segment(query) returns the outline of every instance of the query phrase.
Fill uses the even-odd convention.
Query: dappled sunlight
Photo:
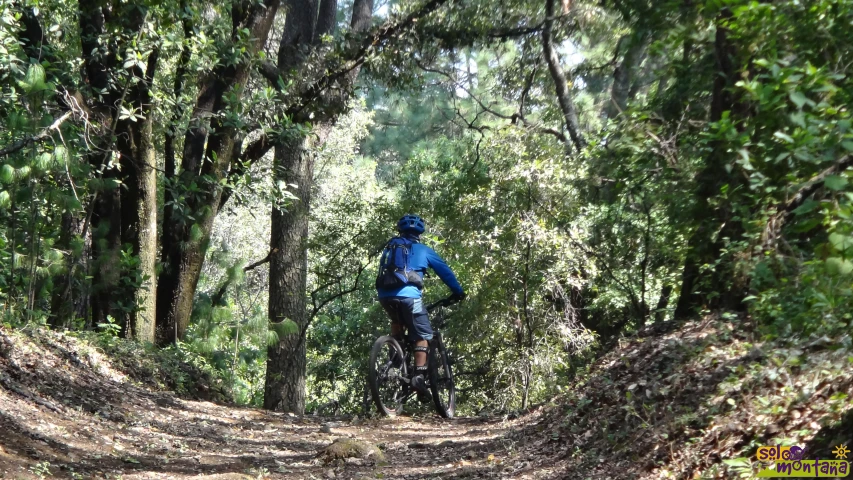
[[[792,466],[765,455],[774,444],[819,463],[853,447],[853,0],[696,1],[602,0],[0,0],[0,479],[398,480],[472,478],[619,480],[746,478]]]

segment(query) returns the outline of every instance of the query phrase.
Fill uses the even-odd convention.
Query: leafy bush
[[[75,335],[88,342],[108,355],[112,365],[138,383],[157,390],[170,390],[181,396],[197,399],[221,402],[233,402],[232,397],[227,387],[226,379],[222,377],[222,372],[213,367],[206,358],[192,351],[184,344],[174,345],[161,349],[154,346],[116,337],[110,329],[98,333],[90,332],[80,332]]]

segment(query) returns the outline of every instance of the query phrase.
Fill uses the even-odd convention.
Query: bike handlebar
[[[451,296],[437,301],[433,303],[426,306],[427,313],[437,308],[450,306],[462,300]]]

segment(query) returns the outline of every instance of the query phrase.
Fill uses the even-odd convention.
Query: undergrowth
[[[183,344],[171,345],[160,350],[151,344],[144,344],[131,340],[107,336],[101,333],[83,332],[75,335],[102,351],[109,357],[113,368],[120,371],[136,382],[155,389],[174,391],[177,395],[190,398],[232,403],[232,399],[224,385],[223,372],[211,366],[206,358],[187,349]]]
[[[42,349],[62,349],[79,358],[87,359],[90,366],[101,374],[110,369],[124,376],[124,380],[156,391],[171,391],[181,397],[227,403],[234,403],[225,384],[224,373],[210,365],[206,358],[192,351],[184,343],[160,349],[151,344],[117,337],[115,330],[106,326],[97,331],[77,331],[57,332],[41,327],[35,327],[20,329],[0,328],[5,335],[24,337]]]

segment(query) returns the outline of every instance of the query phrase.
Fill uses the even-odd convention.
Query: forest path
[[[435,416],[370,419],[365,420],[291,415],[179,399],[169,394],[127,389],[127,385],[115,385],[123,391],[104,392],[118,395],[94,413],[59,407],[54,411],[0,388],[0,428],[4,433],[0,442],[0,477],[5,478],[38,478],[39,468],[50,471],[48,478],[203,479],[298,478],[470,478],[474,477],[533,478],[530,460],[524,461],[515,454],[512,463],[507,456],[516,443],[509,435],[520,422],[475,418],[442,419]],[[371,457],[327,462],[317,456],[334,441],[345,439],[361,440],[380,447],[385,457],[383,462]],[[538,469],[536,477],[547,478],[547,472]]]
[[[440,419],[428,406],[406,405],[413,417],[359,419],[300,416],[179,398],[137,371],[114,368],[126,358],[137,359],[132,351],[117,350],[108,355],[90,344],[62,333],[44,332],[34,335],[12,332],[0,325],[0,479],[243,479],[410,479],[443,478],[572,479],[733,478],[744,472],[731,468],[722,460],[754,457],[756,445],[793,441],[820,458],[832,458],[837,445],[853,445],[853,356],[849,336],[839,339],[819,338],[792,348],[789,340],[763,341],[742,322],[736,325],[710,316],[700,322],[656,324],[621,342],[594,363],[572,390],[547,406],[513,419],[493,418]],[[327,446],[343,444],[335,440],[368,442],[375,454],[366,458],[326,461]],[[193,395],[214,394],[215,387],[195,382],[202,387]],[[178,368],[173,374],[189,375]]]
[[[486,418],[442,419],[430,412],[411,417],[361,419],[302,416],[182,399],[169,392],[155,391],[132,384],[125,375],[111,368],[109,360],[96,350],[84,350],[74,338],[54,334],[42,336],[37,343],[19,336],[6,336],[0,328],[0,479],[82,478],[120,479],[241,479],[374,478],[397,479],[428,478],[554,478],[544,453],[554,454],[548,434],[530,436],[529,431],[545,429],[546,418],[535,412],[514,420]],[[335,440],[357,439],[379,447],[386,457],[327,461],[320,453]],[[410,409],[429,412],[425,406]]]

